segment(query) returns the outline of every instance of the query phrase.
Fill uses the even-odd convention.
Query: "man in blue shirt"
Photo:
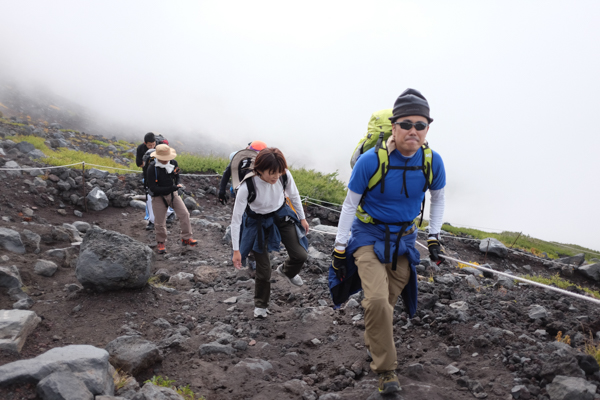
[[[398,378],[395,372],[397,365],[397,357],[393,333],[393,311],[400,294],[411,317],[415,314],[417,303],[417,291],[416,266],[421,258],[415,247],[417,232],[413,221],[420,213],[425,191],[429,190],[431,195],[431,207],[428,244],[432,260],[437,261],[442,251],[439,241],[444,209],[445,168],[439,154],[424,147],[431,122],[429,104],[423,95],[417,90],[407,89],[398,98],[394,104],[392,120],[392,135],[387,141],[388,167],[382,174],[378,184],[369,189],[369,183],[381,168],[381,161],[376,149],[368,150],[358,159],[351,176],[339,223],[332,263],[336,277],[341,281],[348,279],[357,271],[364,293],[363,306],[365,310],[365,344],[372,358],[371,369],[379,375],[379,392],[390,393],[400,389]],[[433,176],[430,181],[424,157],[431,157],[430,170]]]

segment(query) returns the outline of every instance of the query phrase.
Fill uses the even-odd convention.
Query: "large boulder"
[[[37,393],[42,399],[73,400],[94,400],[94,396],[88,389],[85,384],[74,375],[68,371],[52,373],[41,380],[40,381],[37,386]]]
[[[5,228],[0,228],[0,248],[4,248],[5,250],[13,252],[19,254],[25,254],[25,247],[18,232],[14,230]]]
[[[15,147],[17,149],[21,152],[25,154],[26,154],[34,150],[35,150],[35,146],[31,143],[24,141],[17,143]]]
[[[574,256],[564,257],[557,260],[556,261],[561,263],[575,265],[575,266],[579,266],[583,264],[585,260],[585,253],[581,253]]]
[[[577,272],[581,274],[587,278],[596,281],[600,281],[600,263],[596,263],[596,264],[585,265],[578,268]]]
[[[554,379],[551,384],[546,387],[547,392],[551,400],[594,400],[597,386],[583,378],[571,377],[557,375]]]
[[[148,246],[125,235],[116,232],[93,227],[86,234],[81,245],[76,268],[76,276],[80,283],[86,288],[98,291],[107,291],[125,289],[140,288],[145,285],[151,274],[151,270],[154,259],[154,254]]]
[[[25,341],[29,334],[34,330],[41,320],[35,312],[23,310],[0,310],[0,350],[4,350],[15,353],[19,353],[25,343]]]
[[[484,253],[493,254],[498,256],[504,258],[508,255],[508,250],[506,246],[498,240],[494,238],[487,238],[480,241],[479,250]]]
[[[89,209],[96,211],[100,211],[108,207],[109,203],[108,197],[106,195],[100,188],[94,187],[88,194],[86,197],[87,201],[87,205]]]
[[[90,168],[92,169],[88,170],[88,175],[90,178],[91,179],[95,178],[98,179],[105,179],[109,174],[109,172],[107,171],[101,170],[94,168]]]
[[[184,400],[184,398],[172,389],[170,388],[153,385],[152,383],[148,382],[141,389],[140,393],[144,395],[146,400]]]
[[[114,383],[109,371],[108,352],[90,345],[70,345],[65,347],[54,348],[32,359],[17,361],[0,366],[0,386],[25,383],[38,382],[56,372],[70,371],[73,376],[82,381],[90,392],[95,395],[114,395]]]
[[[110,355],[110,362],[114,367],[119,368],[131,375],[135,375],[159,362],[163,359],[157,346],[153,343],[143,339],[139,336],[121,336],[108,343],[106,349]]]
[[[22,174],[20,165],[14,161],[10,160],[12,161],[8,161],[5,163],[3,168],[7,169],[4,171],[6,175],[11,176],[18,176]]]
[[[0,266],[0,287],[4,287],[10,289],[16,288],[20,288],[23,286],[19,271],[16,266]]]

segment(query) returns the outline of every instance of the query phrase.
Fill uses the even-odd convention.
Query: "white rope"
[[[507,250],[519,255],[523,255],[534,259],[537,261],[541,261],[541,258],[532,254],[530,254],[526,252],[517,250],[518,249],[507,248]],[[451,238],[457,240],[465,240],[469,241],[478,240],[480,239],[468,238],[464,238],[456,236],[448,235],[440,235],[440,237],[447,238]],[[549,259],[550,260],[545,260],[557,265],[569,266],[570,264],[563,263],[555,260]],[[422,234],[426,233],[422,231],[418,231],[418,233]]]
[[[442,254],[441,257],[445,259],[450,260],[473,267],[480,270],[489,272],[498,275],[508,277],[508,278],[524,282],[531,285],[558,292],[562,294],[588,301],[598,304],[600,304],[600,300],[590,297],[567,291],[566,290],[547,285],[520,277],[505,273],[501,272],[464,261],[451,257]],[[426,249],[428,247],[416,241],[417,244]]]
[[[333,203],[333,202],[326,201],[319,199],[313,198],[306,196],[303,198],[326,203],[327,203],[331,205],[340,206],[342,206],[342,204]]]
[[[217,174],[211,174],[207,175],[199,174],[180,174],[181,176],[185,176],[202,177],[216,177],[221,176],[223,175]]]
[[[315,203],[308,200],[305,200],[307,199],[306,196],[304,201],[304,202],[318,206],[329,210],[334,212],[341,213],[341,211],[337,210]]]
[[[28,170],[47,169],[52,169],[61,168],[69,166],[79,165],[83,163],[84,162],[79,162],[77,163],[59,166],[45,167],[38,167],[18,168],[0,168],[0,170],[8,171],[23,170]]]
[[[119,170],[129,171],[139,173],[144,172],[142,171],[134,170],[122,168],[107,166],[93,164],[89,163],[85,163],[85,165],[98,167],[110,169]]]
[[[593,302],[593,303],[600,304],[600,300],[596,299],[592,297],[582,295],[544,284],[509,274],[501,272],[488,268],[457,259],[446,255],[439,255],[447,260],[451,260],[463,264],[471,266],[480,270],[486,271],[494,274],[503,276],[529,284],[558,292],[562,294]],[[335,233],[328,232],[315,229],[311,229],[311,231],[317,232],[325,234],[336,235]],[[429,249],[425,246],[417,241],[415,243],[419,245],[425,249]]]

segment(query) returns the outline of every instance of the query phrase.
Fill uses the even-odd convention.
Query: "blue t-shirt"
[[[385,189],[382,195],[381,190],[381,181],[372,190],[367,192],[364,199],[363,208],[370,216],[386,223],[394,223],[414,220],[419,214],[425,193],[423,189],[426,183],[425,176],[422,169],[406,171],[406,188],[403,187],[403,175],[405,171],[396,169],[390,169],[385,178]],[[378,157],[373,148],[364,153],[358,160],[352,172],[348,187],[353,192],[361,194],[365,193],[370,179],[378,167]],[[389,166],[423,166],[423,150],[419,149],[411,158],[402,155],[398,150],[394,150],[389,157]],[[437,190],[444,188],[446,184],[445,170],[442,159],[438,153],[432,150],[433,181],[430,189]],[[407,198],[404,190],[409,192]],[[391,226],[392,231],[398,231]]]

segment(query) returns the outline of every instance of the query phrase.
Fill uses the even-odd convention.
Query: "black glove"
[[[220,191],[218,195],[218,199],[219,201],[222,205],[226,205],[227,203],[227,196],[225,192],[226,191]]]
[[[436,237],[430,236],[427,241],[428,247],[430,254],[430,259],[436,263],[438,265],[444,261],[442,257],[439,256],[444,254],[443,248],[440,242]]]
[[[346,268],[346,252],[341,252],[336,249],[335,248],[332,254],[333,258],[332,265],[337,278],[341,281],[345,279],[347,271]]]

